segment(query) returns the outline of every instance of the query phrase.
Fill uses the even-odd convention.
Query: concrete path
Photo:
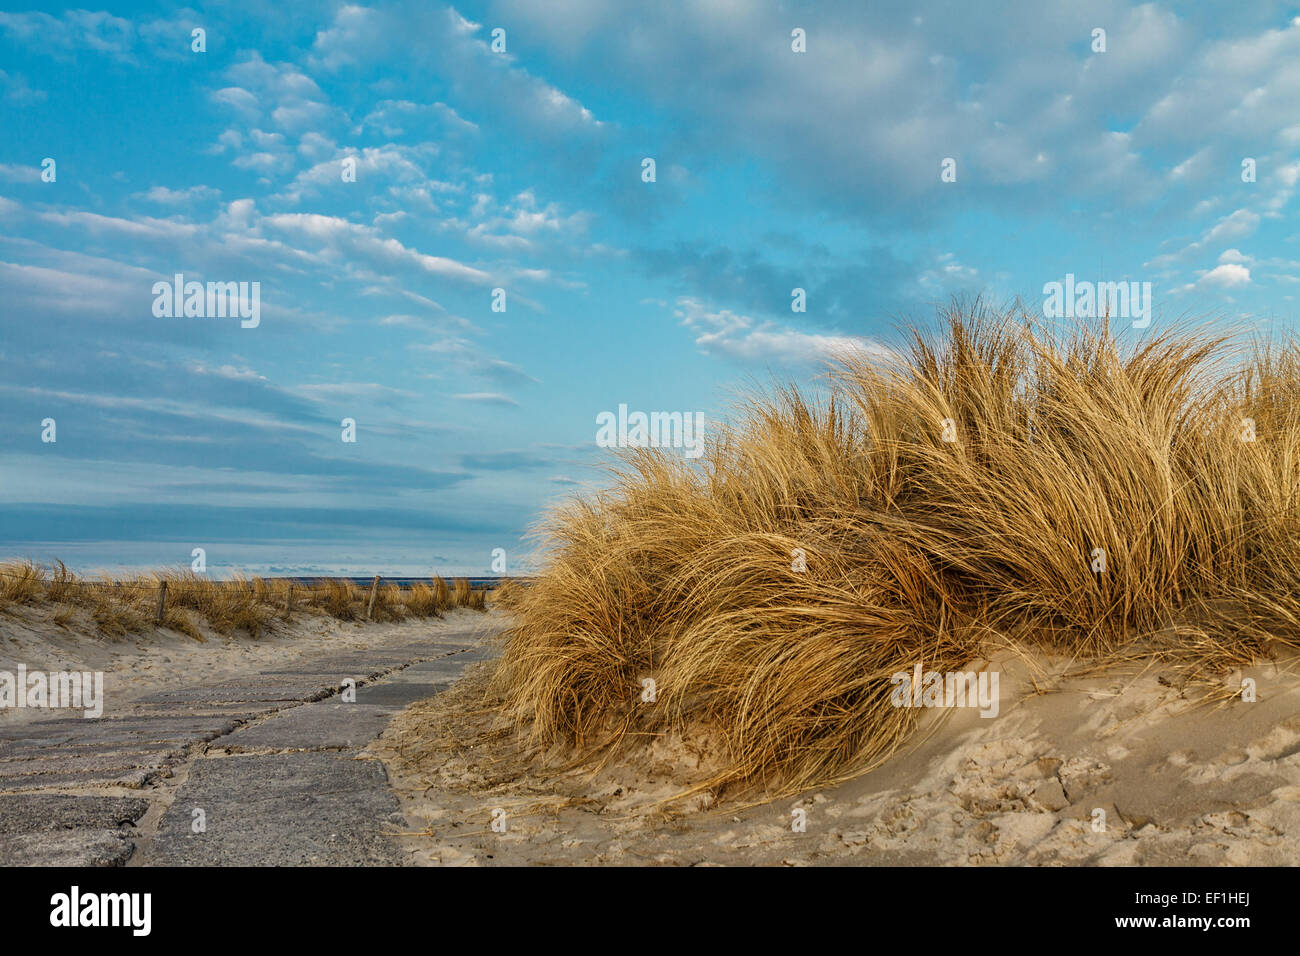
[[[240,679],[180,688],[139,699],[120,714],[95,720],[62,717],[0,730],[0,865],[401,865],[404,861],[386,834],[406,828],[381,762],[358,755],[383,730],[392,715],[414,701],[433,696],[456,679],[468,663],[490,656],[480,629],[438,633],[427,642],[326,654]],[[340,690],[348,677],[356,682],[355,702],[343,702]]]

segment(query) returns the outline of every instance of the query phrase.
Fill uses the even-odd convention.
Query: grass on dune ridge
[[[1115,333],[1106,321],[1057,333],[1013,310],[992,310],[976,302],[946,309],[940,335],[909,331],[907,346],[884,359],[849,360],[831,370],[827,397],[814,400],[792,385],[751,394],[695,464],[667,452],[635,448],[615,470],[612,489],[559,507],[538,530],[547,560],[531,586],[509,594],[514,620],[493,684],[506,709],[540,744],[570,746],[587,763],[643,734],[700,727],[715,730],[725,746],[724,768],[699,786],[780,795],[847,778],[879,764],[908,738],[919,712],[890,705],[891,674],[959,670],[1003,647],[1044,649],[1094,662],[1144,656],[1176,665],[1188,679],[1212,679],[1300,640],[1300,349],[1293,343],[1245,346],[1205,330],[1181,329],[1141,338]],[[657,701],[641,702],[645,677],[656,680]],[[806,556],[806,570],[795,571],[797,548]]]
[[[290,581],[240,576],[222,582],[190,571],[164,571],[119,580],[104,575],[85,579],[70,572],[61,561],[48,570],[29,561],[0,563],[0,613],[15,607],[59,606],[52,620],[65,628],[73,622],[76,609],[84,610],[97,633],[111,638],[155,628],[160,583],[168,584],[162,626],[202,640],[201,622],[220,635],[243,631],[256,638],[286,618]],[[466,579],[456,579],[452,588],[440,576],[406,589],[382,582],[377,590],[371,620],[384,621],[434,617],[458,607],[485,610],[486,591],[472,588]],[[309,586],[293,585],[292,613],[316,614],[346,621],[365,621],[370,590],[348,580],[322,579]]]

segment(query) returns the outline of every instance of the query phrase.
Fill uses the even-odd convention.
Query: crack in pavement
[[[454,681],[469,662],[487,657],[483,629],[436,633],[427,641],[327,654],[243,677],[160,692],[135,700],[124,715],[98,719],[56,718],[0,729],[0,865],[398,865],[405,861],[386,833],[405,824],[381,762],[357,755],[409,703],[432,696]],[[341,700],[342,675],[356,675],[355,702]]]

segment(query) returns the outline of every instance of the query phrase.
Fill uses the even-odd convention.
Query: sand
[[[1300,859],[1300,680],[1294,660],[1227,675],[1218,694],[1176,686],[1173,672],[1152,665],[1071,677],[1064,662],[1009,657],[991,662],[1001,675],[1001,710],[996,718],[961,709],[927,710],[919,732],[910,744],[878,769],[839,785],[754,806],[701,794],[671,801],[718,764],[719,742],[698,731],[682,738],[657,738],[597,770],[556,772],[559,754],[535,754],[484,702],[489,664],[478,665],[451,692],[408,708],[370,748],[385,761],[412,828],[403,843],[419,863],[438,865],[548,864],[553,865],[882,865],[1291,865]],[[1222,700],[1245,676],[1256,680],[1258,701]]]
[[[157,628],[120,637],[101,637],[83,611],[74,612],[64,628],[52,621],[56,609],[38,607],[12,607],[0,614],[0,670],[15,673],[20,663],[29,671],[102,671],[106,709],[166,689],[257,674],[261,670],[333,651],[409,643],[414,629],[423,635],[461,626],[471,613],[476,621],[482,620],[476,612],[454,610],[447,618],[387,623],[343,622],[307,612],[296,612],[290,622],[275,621],[270,631],[255,638],[242,631],[220,636],[194,617],[206,640],[200,641],[178,632]],[[0,710],[0,727],[67,714],[40,708],[4,708]]]
[[[1294,659],[1225,676],[1218,699],[1203,688],[1180,688],[1172,671],[1140,666],[1070,677],[1063,662],[1009,657],[989,662],[1000,674],[1001,708],[993,719],[968,709],[926,711],[915,739],[882,766],[850,782],[759,804],[701,791],[673,800],[719,765],[723,742],[698,727],[680,736],[654,737],[619,753],[600,769],[560,770],[567,753],[536,754],[484,698],[491,662],[476,665],[451,690],[405,709],[368,751],[384,761],[410,827],[399,840],[416,863],[435,865],[718,865],[900,864],[1039,865],[1293,864],[1300,859],[1300,668]],[[206,632],[206,642],[161,629],[117,639],[103,639],[75,619],[67,629],[54,624],[47,609],[18,607],[0,615],[0,670],[104,670],[108,701],[128,700],[184,684],[237,677],[322,652],[409,642],[412,623],[347,623],[303,613],[260,638]],[[1240,687],[1243,676],[1257,681],[1258,701],[1221,700]],[[0,710],[0,723],[38,719],[49,710]],[[458,626],[456,615],[418,624],[424,630]],[[481,624],[501,624],[493,611]]]

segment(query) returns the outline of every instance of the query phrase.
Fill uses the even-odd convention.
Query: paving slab
[[[346,677],[357,678],[360,671],[375,675],[385,675],[394,668],[403,667],[413,661],[445,658],[464,652],[461,648],[449,648],[442,650],[416,647],[390,660],[379,660],[363,653],[344,657],[314,660],[309,664],[298,667],[280,667],[259,671],[258,676],[265,678],[279,678],[286,681],[299,680],[316,680],[336,684]]]
[[[244,686],[199,686],[168,691],[142,698],[143,703],[188,702],[199,704],[219,702],[278,702],[316,698],[328,695],[332,689],[317,683],[306,685],[283,685],[271,687]]]
[[[338,669],[325,669],[312,668],[310,669],[259,671],[260,676],[280,678],[285,681],[295,681],[314,682],[322,686],[335,685],[341,682],[342,678]]]
[[[469,647],[478,646],[476,641],[463,641],[461,642],[442,642],[425,645],[412,645],[408,647],[400,647],[392,648],[396,653],[408,653],[413,656],[434,657],[460,652]]]
[[[166,765],[170,758],[169,751],[146,751],[142,752],[104,752],[73,756],[64,754],[26,759],[0,761],[0,787],[10,778],[33,774],[66,772],[75,773],[90,771],[116,771],[132,769],[158,768]]]
[[[187,718],[143,717],[106,719],[82,722],[77,734],[65,734],[57,727],[47,729],[42,723],[31,724],[27,736],[13,741],[0,741],[0,761],[32,756],[34,750],[51,753],[150,751],[162,749],[181,750],[192,744],[215,738],[233,730],[237,722],[224,716],[197,720]]]
[[[21,746],[36,743],[47,743],[54,744],[70,742],[75,735],[71,731],[61,727],[57,728],[48,727],[48,721],[40,721],[18,726],[0,728],[0,754],[9,746]]]
[[[399,709],[444,690],[473,661],[492,656],[493,649],[479,646],[483,629],[439,636],[438,642],[338,651],[238,678],[174,688],[132,701],[121,712],[94,720],[78,716],[55,717],[0,728],[0,865],[118,866],[137,854],[143,863],[169,865],[399,865],[407,861],[387,834],[407,827],[381,762],[359,756]],[[145,833],[136,829],[151,801],[171,800],[162,818]],[[356,702],[344,703],[337,692],[346,678],[358,681]],[[199,806],[207,813],[206,833],[191,833],[192,810]],[[118,789],[140,790],[141,798],[122,796]]]
[[[183,717],[148,717],[95,722],[73,741],[93,744],[126,742],[139,743],[170,743],[208,740],[230,732],[238,725],[238,721],[225,717],[215,717],[195,720]]]
[[[100,867],[123,865],[134,851],[134,842],[129,831],[122,829],[77,829],[50,833],[24,833],[6,837],[0,844],[0,866],[33,866]]]
[[[433,696],[451,684],[451,679],[436,683],[425,680],[417,682],[388,682],[366,685],[358,688],[356,694],[356,704],[381,705],[389,709],[389,715],[413,703]]]
[[[332,699],[302,706],[249,726],[241,728],[213,743],[212,748],[233,752],[244,752],[264,750],[301,750],[360,749],[380,734],[393,714],[393,708],[363,703],[343,703]]]
[[[318,670],[314,673],[325,673],[329,675],[327,684],[336,686],[343,680],[349,678],[358,680],[377,678],[409,661],[377,662],[371,658],[359,658],[354,660],[331,662],[323,666],[323,670]]]
[[[155,769],[127,769],[123,770],[89,771],[80,773],[48,773],[0,778],[0,791],[9,792],[49,789],[95,789],[111,787],[119,787],[127,789],[141,789],[163,772]]]
[[[11,761],[48,758],[63,755],[70,757],[91,757],[96,755],[153,753],[168,758],[180,757],[189,745],[184,742],[106,742],[87,739],[75,743],[52,745],[46,740],[5,747],[0,753],[0,759]]]
[[[421,682],[444,683],[449,680],[457,680],[472,661],[467,655],[456,655],[452,657],[417,663],[400,671],[392,673],[383,679],[383,683],[396,682],[400,683]]]
[[[31,794],[0,796],[0,836],[28,832],[42,832],[69,829],[109,829],[135,823],[149,808],[149,801],[141,798]]]
[[[236,701],[225,702],[221,701],[203,702],[177,701],[138,702],[131,704],[128,716],[151,717],[183,717],[207,719],[214,717],[227,717],[234,720],[247,720],[276,710],[286,705],[284,701],[266,701],[262,702]]]
[[[211,758],[194,761],[188,778],[165,815],[150,846],[147,862],[159,865],[318,865],[401,865],[406,861],[385,832],[404,829],[406,824],[381,762],[332,752],[305,752]],[[205,810],[206,832],[195,834],[191,829],[194,808]]]
[[[38,737],[83,736],[87,733],[145,731],[171,727],[182,727],[189,728],[213,725],[221,726],[227,720],[222,717],[204,717],[187,714],[176,716],[166,716],[145,714],[94,718],[56,718],[29,723],[24,729],[25,733],[15,733],[13,739],[18,740]]]

